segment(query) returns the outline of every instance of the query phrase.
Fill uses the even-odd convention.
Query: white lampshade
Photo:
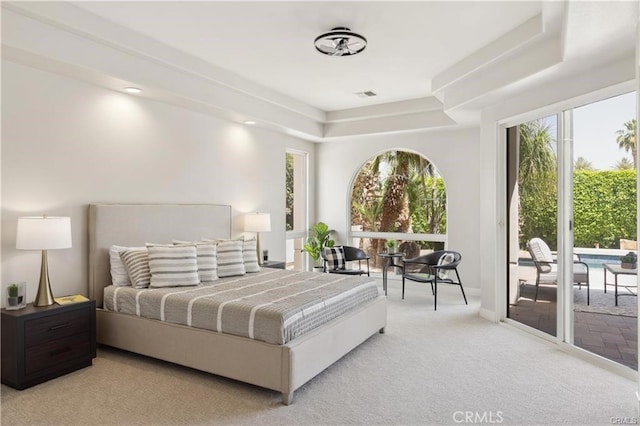
[[[245,216],[245,223],[244,230],[250,232],[271,232],[271,222],[269,213],[251,213],[246,215]]]
[[[22,217],[18,219],[17,230],[16,248],[24,250],[41,250],[62,249],[72,247],[72,242],[70,221],[70,217],[54,217],[42,216],[40,217]]]

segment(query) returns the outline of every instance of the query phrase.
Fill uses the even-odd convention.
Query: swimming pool
[[[620,254],[604,254],[586,253],[582,253],[577,255],[580,261],[586,263],[590,269],[595,268],[603,269],[602,264],[606,263],[609,264],[620,264]],[[534,266],[533,261],[529,258],[520,258],[518,264],[522,266]]]

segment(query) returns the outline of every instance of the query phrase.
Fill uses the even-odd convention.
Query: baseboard
[[[497,315],[496,315],[495,311],[489,310],[485,308],[481,308],[479,312],[480,317],[492,322],[497,323],[498,321]]]

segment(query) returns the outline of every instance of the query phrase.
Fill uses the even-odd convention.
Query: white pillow
[[[217,245],[215,241],[205,241],[191,242],[174,240],[173,244],[196,244],[198,275],[201,283],[205,283],[214,281],[218,279],[217,270]]]
[[[245,270],[247,273],[251,273],[260,272],[261,269],[258,262],[257,241],[254,237],[250,239],[245,239],[243,242],[243,248],[242,252]]]
[[[115,245],[111,246],[109,251],[110,261],[110,271],[112,279],[112,284],[115,286],[131,286],[132,284],[125,266],[120,256],[121,252],[128,249],[145,249],[145,247],[127,247]]]
[[[163,287],[196,286],[200,283],[198,275],[196,245],[181,245],[161,246],[157,246],[151,245],[147,246],[150,275],[150,287],[156,288]]]
[[[455,259],[455,257],[453,253],[444,253],[439,259],[437,263],[438,266],[445,265],[452,263]],[[447,279],[450,270],[438,270],[438,277],[442,279]]]
[[[125,266],[132,284],[133,288],[145,288],[149,287],[151,278],[149,266],[148,252],[146,248],[130,248],[120,252],[120,256]]]
[[[243,256],[243,240],[218,240],[217,245],[217,255],[218,277],[223,277],[245,275],[245,266]]]

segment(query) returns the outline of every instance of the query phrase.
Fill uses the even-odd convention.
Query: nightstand
[[[262,264],[262,267],[280,269],[286,269],[286,262],[282,261],[267,261]]]
[[[62,305],[55,304],[43,307],[35,307],[31,304],[20,310],[1,310],[1,379],[2,383],[21,390],[85,367],[92,365],[92,360],[96,355],[96,336],[95,301],[89,301]]]

